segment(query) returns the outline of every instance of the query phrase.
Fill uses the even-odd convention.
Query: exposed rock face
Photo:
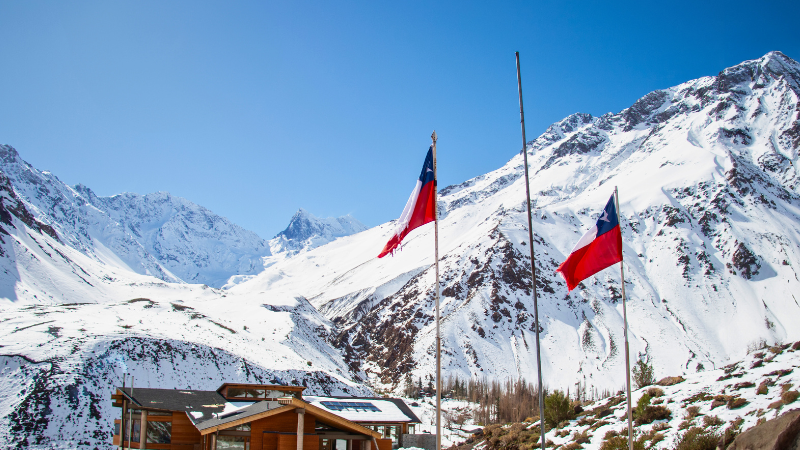
[[[737,437],[727,448],[727,450],[800,450],[800,409],[794,409],[784,413],[780,416],[748,430]]]

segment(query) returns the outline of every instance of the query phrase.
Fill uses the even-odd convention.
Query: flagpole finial
[[[431,136],[432,140],[434,143],[436,142],[438,137],[435,131],[436,130],[434,130]]]

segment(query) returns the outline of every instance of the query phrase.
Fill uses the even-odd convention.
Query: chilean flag
[[[433,158],[433,146],[428,150],[422,170],[415,187],[399,219],[395,233],[377,257],[380,258],[394,251],[409,232],[418,227],[435,220],[435,189],[436,185],[434,173]]]
[[[582,236],[571,252],[567,259],[557,269],[565,279],[569,291],[573,290],[581,281],[614,264],[623,260],[621,232],[613,194],[597,221],[595,226]]]

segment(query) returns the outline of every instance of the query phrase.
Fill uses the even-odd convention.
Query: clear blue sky
[[[438,134],[440,187],[462,181],[500,167],[521,148],[514,52],[521,51],[528,139],[536,138],[552,122],[578,111],[597,115],[621,110],[651,90],[665,88],[777,50],[800,60],[799,1],[560,2],[284,1],[233,2],[171,1],[1,1],[0,6],[0,142],[12,145],[36,168],[52,171],[68,184],[84,183],[100,195],[167,191],[194,201],[269,239],[282,229],[299,206],[321,217],[350,213],[370,227],[398,217],[417,177],[433,128]]]

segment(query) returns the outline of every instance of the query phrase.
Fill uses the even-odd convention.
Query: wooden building
[[[402,436],[406,434],[414,434],[416,425],[421,422],[418,418],[403,400],[394,398],[370,397],[333,397],[307,396],[303,399],[308,403],[330,412],[341,416],[353,422],[378,432],[385,439],[390,439],[394,448],[403,447]],[[336,450],[331,448],[326,450]]]
[[[113,444],[121,448],[165,450],[390,450],[397,445],[399,435],[420,421],[400,399],[322,397],[302,398],[303,387],[225,383],[216,391],[180,390],[137,388],[118,388],[112,398],[115,406],[121,408],[119,419],[115,420]],[[353,415],[354,409],[371,413],[361,415],[363,424],[347,418]],[[348,408],[330,402],[351,403]],[[398,414],[404,408],[409,414]],[[387,410],[382,416],[380,406]]]

